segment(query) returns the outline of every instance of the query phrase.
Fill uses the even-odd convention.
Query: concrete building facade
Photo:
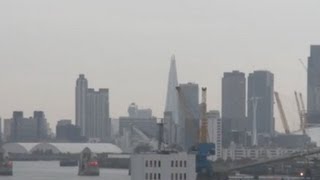
[[[76,111],[75,113],[76,125],[80,127],[81,129],[81,134],[84,135],[86,134],[86,111],[86,103],[88,86],[88,82],[84,74],[80,74],[79,77],[76,82],[76,92],[75,103]]]
[[[178,125],[178,144],[182,146],[185,150],[187,150],[193,146],[195,145],[198,140],[198,135],[200,123],[200,118],[199,95],[199,85],[194,83],[189,83],[185,84],[180,84],[178,90],[179,88],[179,107],[180,105],[179,115],[180,119]]]

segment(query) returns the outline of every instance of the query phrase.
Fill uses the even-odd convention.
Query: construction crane
[[[303,123],[304,121],[303,125],[304,129],[303,128],[304,132],[307,127],[307,112],[305,106],[305,104],[303,98],[302,93],[299,93],[299,94],[301,105],[302,110],[301,108],[302,111],[301,111],[303,118]]]
[[[202,180],[202,179],[206,179],[213,176],[213,168],[212,163],[208,160],[208,156],[213,155],[215,155],[215,144],[207,142],[208,138],[208,128],[207,109],[206,99],[207,95],[207,90],[206,88],[202,88],[202,92],[201,115],[201,125],[199,133],[194,134],[195,129],[200,126],[198,125],[200,124],[194,124],[194,119],[198,118],[190,109],[187,105],[186,98],[182,92],[180,87],[177,87],[178,95],[180,104],[183,108],[188,117],[185,118],[186,124],[188,128],[187,130],[192,131],[187,133],[193,133],[194,135],[198,135],[197,141],[191,149],[191,151],[195,153],[196,155],[196,165],[197,179]]]
[[[201,112],[201,122],[200,133],[199,138],[200,136],[199,142],[202,143],[207,143],[208,141],[208,127],[207,110],[207,88],[202,88],[202,95]]]
[[[286,134],[290,134],[290,131],[286,116],[284,111],[283,108],[281,100],[279,96],[279,93],[278,92],[274,92],[278,108],[280,115],[281,120]]]
[[[306,132],[305,127],[306,127],[305,114],[301,107],[301,104],[303,104],[303,102],[300,103],[299,96],[298,98],[298,94],[295,90],[295,97],[297,105],[299,115],[300,121],[300,129],[303,133],[305,136]]]

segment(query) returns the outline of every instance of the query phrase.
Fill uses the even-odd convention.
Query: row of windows
[[[161,161],[153,161],[149,160],[151,161],[146,161],[145,163],[145,167],[161,167]]]
[[[171,161],[171,167],[187,167],[187,161]]]
[[[159,167],[160,169],[161,165],[161,161],[153,161],[149,160],[151,161],[145,161],[145,167]],[[187,161],[171,161],[171,167],[187,167]]]
[[[146,173],[145,176],[145,180],[161,180],[161,174],[157,173],[159,174],[153,173]]]
[[[186,180],[187,179],[187,175],[185,172],[184,174],[180,173],[181,174],[175,173],[176,174],[172,173],[171,176],[171,180]]]

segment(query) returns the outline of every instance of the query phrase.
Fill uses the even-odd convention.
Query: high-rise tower
[[[312,45],[311,48],[310,56],[308,62],[308,84],[307,88],[308,94],[308,123],[309,125],[316,124],[320,124],[320,45]]]
[[[75,113],[76,119],[76,125],[81,128],[81,135],[83,135],[83,137],[86,133],[86,103],[88,87],[88,82],[84,75],[80,73],[79,77],[76,82],[76,95],[75,99],[76,115]]]
[[[267,71],[256,71],[250,74],[248,78],[248,116],[250,128],[255,133],[254,128],[255,128],[258,135],[274,136],[275,131],[274,108],[274,76],[271,72]],[[254,119],[256,119],[256,127],[253,127]],[[254,114],[255,116],[257,118],[254,118]]]
[[[172,54],[168,81],[167,97],[166,101],[165,112],[171,112],[172,114],[173,121],[177,124],[178,124],[179,118],[178,113],[179,115],[178,107],[179,109],[178,102],[178,96],[177,89],[176,89],[178,85],[178,80],[176,66],[176,62],[174,54],[173,56]]]

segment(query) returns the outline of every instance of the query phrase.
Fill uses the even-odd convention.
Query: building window
[[[182,161],[180,161],[180,167],[183,167]]]
[[[184,161],[184,167],[187,167],[187,161]]]
[[[153,167],[152,161],[150,161],[150,167]]]
[[[159,172],[158,176],[158,180],[161,180],[161,174]]]
[[[152,180],[153,178],[151,177],[153,177],[151,173],[149,175],[149,179]]]
[[[146,161],[145,164],[146,167],[148,167],[148,161]]]
[[[157,167],[157,161],[154,161],[154,167]]]
[[[179,177],[181,177],[178,179],[182,180],[182,174],[181,173]]]
[[[158,161],[158,167],[161,167],[161,161]]]
[[[178,167],[178,161],[176,161],[175,166],[176,167]]]
[[[171,180],[174,180],[174,175],[175,174],[171,173]]]
[[[174,167],[174,161],[171,161],[171,167]]]
[[[175,176],[175,180],[178,180],[178,174],[176,172]]]
[[[154,180],[158,179],[157,178],[157,174],[154,173]]]
[[[145,175],[145,180],[148,180],[148,176],[149,177],[147,172]]]
[[[188,179],[187,178],[187,176],[185,172],[184,174],[184,180]]]

